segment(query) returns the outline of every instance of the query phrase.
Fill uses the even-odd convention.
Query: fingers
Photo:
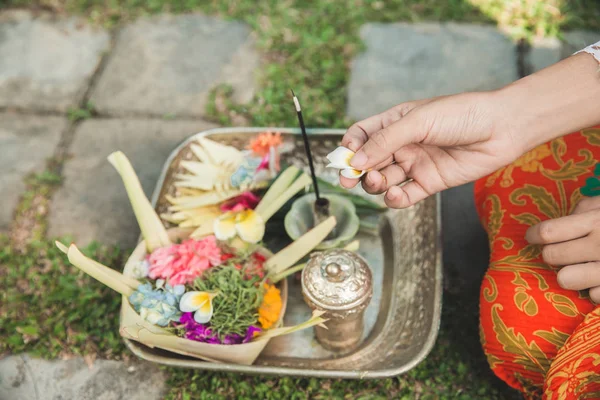
[[[572,214],[579,214],[594,210],[600,209],[600,197],[586,197],[579,201]]]
[[[374,170],[367,173],[363,181],[362,185],[365,191],[370,194],[380,194],[388,190],[390,187],[398,185],[406,180],[407,176],[403,168],[396,164],[392,164],[380,170],[381,171]]]
[[[403,185],[390,187],[385,196],[384,200],[387,206],[391,208],[397,208],[397,209],[409,207],[426,198],[430,195],[417,181],[412,181]]]
[[[600,262],[596,261],[597,262],[592,262],[580,264],[570,265],[563,268],[558,272],[557,279],[560,286],[565,289],[572,290],[582,290],[595,287],[600,285]],[[600,297],[600,288],[598,294]]]
[[[348,129],[342,140],[342,146],[346,147],[355,152],[357,152],[367,141],[370,135],[390,125],[399,120],[406,115],[413,109],[419,106],[434,100],[435,98],[421,100],[403,103],[387,110],[382,113],[375,115],[354,124]]]
[[[345,177],[340,174],[340,182],[343,187],[350,189],[356,186],[361,179],[354,179]],[[390,165],[393,161],[393,157],[391,156],[373,168],[374,172],[385,168]],[[363,182],[366,180],[366,175],[363,175]],[[363,188],[365,186],[363,183]]]
[[[597,215],[592,216],[588,213],[583,214],[575,214],[555,219],[544,221],[529,228],[524,238],[531,244],[547,244],[563,242],[583,237],[587,235],[591,232],[598,220]]]
[[[347,178],[343,176],[340,173],[339,178],[341,186],[347,189],[351,189],[355,187],[360,181],[359,179],[355,179]]]
[[[414,143],[419,143],[423,138],[425,131],[422,127],[422,122],[416,113],[410,113],[403,118],[386,127],[371,134],[369,138],[351,160],[350,163],[354,168],[362,170],[368,169],[373,167],[392,155],[404,146]]]
[[[375,115],[354,124],[348,129],[342,140],[342,146],[344,146],[355,152],[359,150],[368,139],[371,134],[399,120],[403,115],[400,108],[403,105],[400,105],[385,111],[385,112]]]
[[[561,243],[552,244],[544,246],[542,253],[543,260],[548,264],[558,266],[576,264],[594,261],[598,259],[596,247],[593,240],[588,237],[582,238]]]
[[[598,287],[594,287],[589,290],[589,294],[590,298],[594,303],[599,304],[600,304],[600,286],[596,286]]]

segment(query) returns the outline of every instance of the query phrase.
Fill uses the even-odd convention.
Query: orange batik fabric
[[[528,244],[523,237],[529,227],[542,221],[569,215],[582,197],[581,190],[587,178],[593,176],[594,168],[600,160],[600,127],[574,133],[541,146],[526,154],[511,165],[477,182],[475,186],[476,203],[481,220],[488,234],[491,252],[489,268],[482,284],[480,298],[480,328],[482,345],[490,365],[497,376],[532,399],[569,399],[600,398],[600,311],[589,299],[586,293],[561,289],[556,280],[558,268],[543,262],[540,246]]]

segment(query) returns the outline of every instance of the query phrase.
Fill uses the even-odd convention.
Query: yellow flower
[[[255,211],[250,209],[246,209],[238,212],[229,211],[217,218],[214,222],[213,229],[216,237],[220,240],[228,240],[233,238],[237,235],[244,241],[250,243],[257,243],[261,241],[265,233],[265,223],[261,215]]]
[[[262,304],[260,306],[258,312],[259,316],[258,320],[263,328],[264,329],[270,329],[279,319],[282,307],[282,301],[280,291],[273,285],[264,284],[266,291],[264,295]]]

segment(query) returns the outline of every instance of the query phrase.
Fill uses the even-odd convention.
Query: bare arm
[[[591,54],[577,54],[501,89],[489,92],[467,93],[401,104],[381,114],[373,116],[350,127],[341,143],[357,153],[350,164],[358,170],[370,170],[361,180],[366,191],[373,194],[386,192],[385,200],[388,206],[394,208],[408,207],[434,193],[478,179],[510,163],[533,147],[570,132],[600,123],[600,77],[597,60]],[[354,187],[359,180],[340,177],[341,184],[346,187]],[[408,179],[413,181],[401,187],[397,186]]]

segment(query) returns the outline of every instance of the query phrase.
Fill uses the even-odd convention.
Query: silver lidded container
[[[301,283],[304,298],[309,307],[327,312],[323,317],[329,320],[325,324],[327,329],[317,326],[315,329],[317,341],[326,349],[338,352],[345,352],[354,349],[359,343],[362,337],[364,328],[364,312],[372,297],[372,274],[365,260],[354,252],[340,249],[335,249],[322,252],[314,253],[303,270]]]

